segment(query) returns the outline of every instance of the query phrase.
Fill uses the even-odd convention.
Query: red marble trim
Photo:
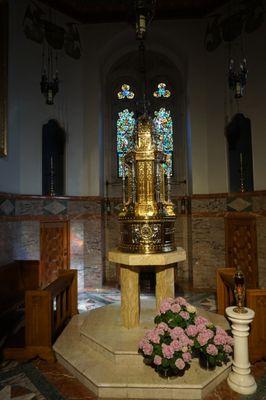
[[[100,219],[104,219],[104,214],[100,214],[86,213],[87,214],[69,215],[71,214],[61,215],[38,215],[34,216],[30,215],[5,216],[0,216],[0,222],[17,221],[54,221],[71,220],[69,221],[85,219],[90,220]]]
[[[236,212],[231,211],[215,212],[193,212],[190,214],[192,218],[216,218],[237,217],[241,218],[256,217],[266,217],[266,211],[261,210],[263,211],[253,212],[240,212],[234,211]]]
[[[90,201],[102,201],[105,199],[101,196],[52,196],[32,195],[28,195],[16,194],[0,192],[0,198],[5,198],[17,200],[64,200],[83,201],[85,200]]]
[[[201,199],[216,198],[235,197],[251,197],[262,196],[266,196],[266,190],[258,190],[260,191],[246,192],[227,193],[223,193],[203,194],[194,194],[190,196],[180,196],[176,197],[181,199],[185,197],[193,199]]]

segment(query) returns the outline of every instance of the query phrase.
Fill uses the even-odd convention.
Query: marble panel
[[[86,263],[84,263],[84,287],[87,288],[101,288],[102,286],[103,275],[102,270],[102,264],[98,265],[86,265]]]
[[[15,211],[16,215],[28,215],[32,216],[39,215],[43,215],[43,207],[44,203],[42,199],[37,199],[39,200],[16,200],[15,205]]]
[[[8,216],[13,215],[14,215],[15,211],[15,201],[10,199],[0,199],[0,215]]]
[[[191,201],[191,211],[194,212],[222,212],[226,211],[227,207],[227,198],[225,197],[221,197],[217,198],[208,198],[196,199],[192,198]]]
[[[0,265],[4,265],[14,260],[13,256],[14,238],[16,223],[12,222],[1,221],[0,224]]]
[[[266,196],[254,196],[253,198],[252,196],[253,210],[255,212],[266,211]]]
[[[24,260],[40,260],[40,225],[39,221],[20,221],[17,225],[17,227],[15,235],[15,239],[14,258]]]
[[[68,200],[67,208],[68,214],[72,215],[75,214],[85,214],[89,213],[94,215],[101,214],[101,208],[102,208],[101,204],[101,200],[79,200],[81,201],[70,200],[69,202]]]
[[[216,269],[225,266],[225,250],[224,227],[224,222],[223,218],[192,218],[192,243],[193,253],[192,257],[193,275],[193,285],[197,288],[210,288],[214,289],[216,286]]]
[[[266,289],[266,217],[258,217],[256,223],[257,221],[257,238],[258,260],[258,267],[259,283],[259,287],[263,289]]]
[[[83,256],[84,252],[84,221],[82,220],[71,220],[70,223],[70,252],[71,256],[74,255],[78,255]]]

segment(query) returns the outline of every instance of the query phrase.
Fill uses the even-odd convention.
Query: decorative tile
[[[8,199],[4,199],[6,200],[0,201],[0,215],[14,215],[15,206],[15,202]]]
[[[67,207],[67,203],[66,201],[58,200],[49,200],[44,202],[44,211],[45,215],[47,215],[54,214],[52,215],[66,214]]]
[[[228,198],[228,200],[227,207],[228,211],[239,211],[237,212],[246,211],[252,211],[252,203],[250,198],[245,198],[238,197],[234,198]]]

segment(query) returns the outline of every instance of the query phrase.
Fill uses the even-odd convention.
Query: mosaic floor
[[[80,312],[84,312],[116,302],[120,302],[121,298],[120,294],[120,290],[111,288],[110,289],[106,288],[107,289],[99,289],[95,290],[91,289],[84,290],[79,294],[78,299],[78,307]],[[177,291],[175,296],[181,296],[186,298],[188,302],[192,304],[197,307],[200,307],[208,311],[216,312],[216,295],[213,293],[197,293],[190,291]],[[140,297],[143,299],[148,298],[154,294],[148,293],[142,293]]]
[[[29,363],[21,364],[7,362],[0,364],[0,400],[10,400],[8,399],[21,400],[98,400],[93,393],[92,393],[58,363],[49,363],[39,360],[35,360]],[[230,390],[225,380],[211,393],[203,400],[266,400],[266,362],[259,362],[252,366],[252,371],[258,385],[258,390],[254,395],[248,396],[240,395]],[[82,312],[116,302],[120,302],[120,290],[111,288],[106,288],[99,290],[85,290],[79,294],[79,310]],[[216,312],[216,304],[215,295],[211,293],[198,293],[190,291],[177,291],[176,295],[185,297],[191,303],[197,307],[200,307],[212,312]],[[141,294],[142,299],[151,296],[151,294]]]

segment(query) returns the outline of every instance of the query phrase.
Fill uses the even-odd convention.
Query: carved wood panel
[[[40,237],[41,241],[40,245],[41,257],[41,281],[42,287],[45,287],[57,278],[59,270],[65,270],[69,268],[69,225],[68,221],[54,221],[50,222],[41,222],[41,228]]]
[[[230,215],[225,219],[226,255],[226,263],[227,267],[236,268],[237,266],[241,269],[245,276],[246,287],[251,288],[257,288],[258,282],[257,252],[256,222],[255,217],[245,214],[236,214]]]

